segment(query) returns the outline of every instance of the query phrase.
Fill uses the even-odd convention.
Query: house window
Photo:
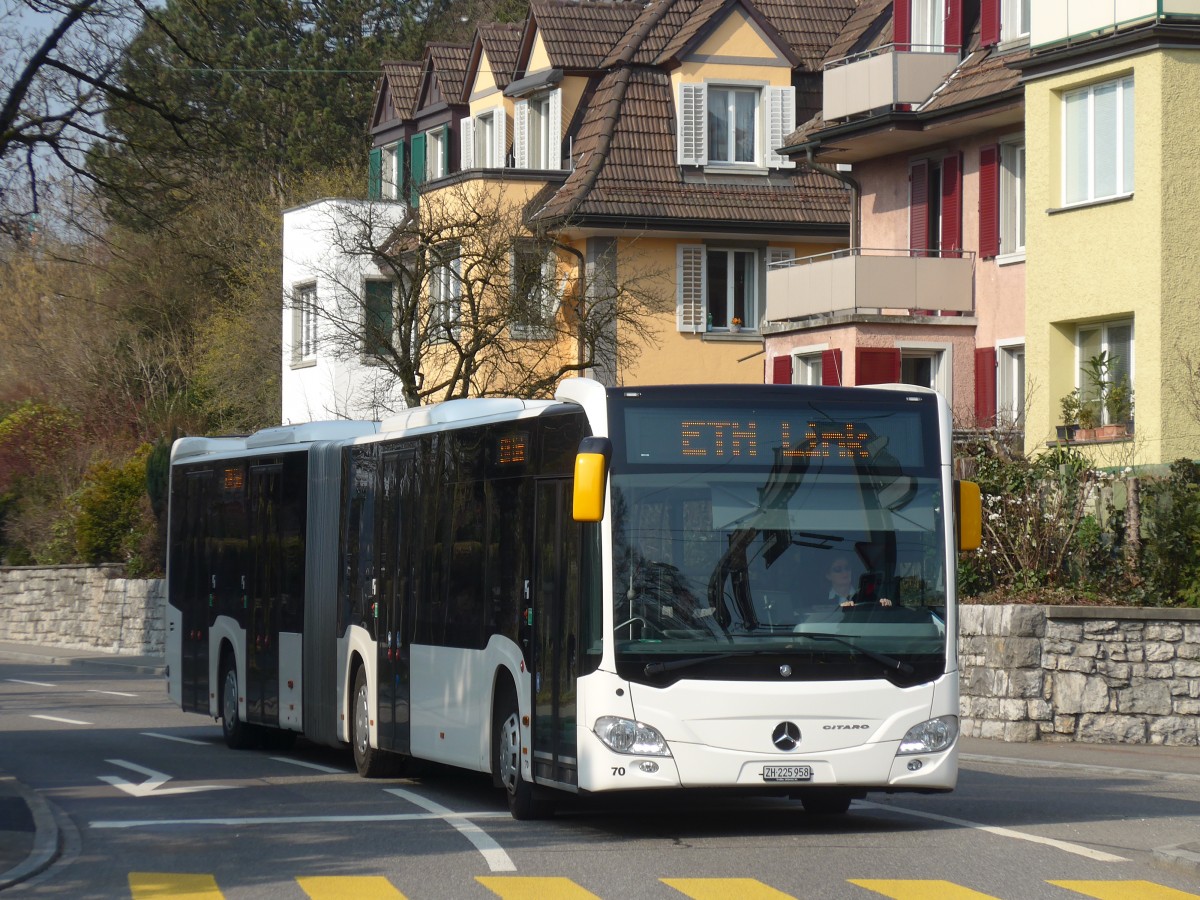
[[[429,296],[431,318],[429,335],[430,341],[444,341],[455,335],[461,316],[461,261],[458,245],[447,245],[437,249],[431,259]]]
[[[795,88],[754,85],[724,85],[701,83],[685,83],[680,86],[677,144],[678,160],[681,165],[791,168],[796,164],[775,152],[795,129],[796,104]]]
[[[426,132],[424,181],[430,181],[445,176],[448,172],[448,129],[444,126],[439,128]]]
[[[377,359],[388,356],[391,350],[394,319],[393,308],[393,285],[391,281],[377,280],[367,280],[364,286],[364,311],[363,354],[366,359]]]
[[[1002,0],[1001,17],[1001,40],[1010,41],[1028,37],[1030,30],[1031,6],[1031,0]]]
[[[392,144],[382,148],[382,196],[386,199],[396,199],[400,197],[401,173],[402,173],[401,144]]]
[[[464,170],[476,168],[501,168],[505,167],[506,137],[506,118],[503,108],[496,108],[472,117],[468,116],[460,120],[460,134],[461,140],[460,155],[461,165]]]
[[[562,141],[561,122],[561,108],[562,96],[560,88],[528,99],[518,100],[514,106],[514,154],[516,168],[527,169],[554,170],[562,167],[561,150]]]
[[[556,271],[554,256],[533,245],[525,245],[517,248],[514,255],[513,270],[513,336],[534,339],[544,339],[551,336],[557,307],[557,297],[553,287]]]
[[[942,51],[945,26],[945,20],[943,0],[912,0],[911,11],[911,30],[912,50],[919,52]]]
[[[293,310],[293,363],[305,363],[315,361],[318,349],[317,293],[315,284],[295,287]]]
[[[1001,254],[1025,253],[1025,162],[1026,158],[1024,142],[1000,143],[1000,190],[1001,194],[1000,211],[1000,250]]]
[[[499,143],[497,139],[497,111],[492,111],[475,118],[474,139],[474,158],[478,167],[502,167],[503,159],[497,165]]]
[[[807,385],[822,385],[822,352],[800,354],[794,355],[793,374],[793,383]]]
[[[1114,322],[1081,326],[1076,330],[1076,383],[1082,402],[1101,401],[1100,406],[1105,406],[1100,388],[1090,374],[1090,361],[1098,358],[1102,352],[1106,363],[1107,386],[1124,385],[1131,397],[1134,378],[1134,329],[1132,320]],[[1101,410],[1101,424],[1121,424],[1114,420],[1108,408]]]
[[[1133,192],[1134,158],[1133,136],[1134,122],[1134,79],[1130,76],[1069,92],[1063,95],[1063,202],[1067,205],[1128,195]]]
[[[897,342],[897,348],[900,355],[899,366],[899,382],[931,388],[938,391],[950,399],[952,390],[952,350],[948,344],[935,342]]]
[[[705,266],[708,324],[712,330],[756,329],[758,324],[757,312],[758,252],[753,250],[707,248]]]
[[[997,353],[998,378],[997,389],[997,424],[1002,427],[1019,427],[1025,420],[1025,350],[1024,345],[999,346]]]

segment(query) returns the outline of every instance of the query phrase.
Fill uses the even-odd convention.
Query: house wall
[[[680,84],[707,81],[734,83],[740,82],[786,86],[791,85],[791,70],[788,63],[742,10],[735,9],[710,36],[671,73],[672,93],[678,99]]]
[[[1173,64],[1168,92],[1167,54],[1153,52],[1032,81],[1026,87],[1027,196],[1027,370],[1044,379],[1028,393],[1025,438],[1027,451],[1036,451],[1054,437],[1055,425],[1061,421],[1059,400],[1076,386],[1075,332],[1077,324],[1124,317],[1134,318],[1134,379],[1136,435],[1132,440],[1083,448],[1101,465],[1157,464],[1184,449],[1183,440],[1163,441],[1170,427],[1179,428],[1179,415],[1163,410],[1164,342],[1173,343],[1176,335],[1163,330],[1168,323],[1182,335],[1195,335],[1194,292],[1188,297],[1182,285],[1195,282],[1195,263],[1167,279],[1167,259],[1177,251],[1168,240],[1164,188],[1188,194],[1171,206],[1171,227],[1181,236],[1194,227],[1195,189],[1185,184],[1194,177],[1194,163],[1185,166],[1183,158],[1193,159],[1200,112],[1185,92],[1196,88],[1197,76]],[[1062,209],[1063,131],[1062,95],[1065,91],[1133,73],[1134,79],[1134,194],[1130,198]],[[1170,124],[1171,134],[1182,145],[1170,151],[1176,177],[1167,182],[1163,149],[1168,146],[1166,102],[1181,120]],[[1190,447],[1197,448],[1192,425]]]

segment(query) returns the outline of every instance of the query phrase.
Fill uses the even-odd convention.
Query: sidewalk
[[[1148,773],[1200,778],[1200,748],[1125,744],[1113,745],[1048,742],[1014,743],[961,737],[959,744],[962,763],[1012,763],[1018,761],[1040,768],[1100,768],[1144,775]],[[0,891],[35,875],[50,865],[59,851],[59,830],[53,813],[46,801],[0,769]],[[0,642],[0,662],[58,665],[161,676],[165,669],[163,658],[155,656],[125,656],[97,651],[43,647],[38,645]],[[1200,841],[1156,849],[1152,855],[1161,864],[1200,874]]]

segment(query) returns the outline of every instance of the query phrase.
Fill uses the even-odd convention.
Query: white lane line
[[[159,739],[198,746],[210,746],[210,742],[201,741],[165,734],[149,732],[142,732],[140,735]]]
[[[123,760],[110,759],[107,763],[129,769],[146,776],[147,780],[139,784],[132,783],[117,776],[97,776],[100,780],[134,797],[160,796],[184,794],[215,790],[234,789],[233,785],[194,785],[169,788],[163,786],[172,779],[172,776]]]
[[[272,760],[297,766],[315,770],[327,774],[337,774],[341,775],[350,774],[349,770],[329,767],[309,762],[283,757],[271,757]]]
[[[124,692],[94,689],[90,689],[86,692],[115,696],[134,698],[138,696],[137,694]]]
[[[510,872],[517,870],[510,858],[497,842],[465,816],[426,798],[404,789],[386,789],[386,792],[427,810],[452,825],[478,849],[493,872]]]
[[[856,806],[864,807],[932,820],[981,831],[995,835],[1048,846],[1097,861],[1108,862],[1126,862],[1127,858],[1092,849],[1081,845],[1035,835],[1001,827],[997,827],[927,812],[866,801],[855,801]]]
[[[20,679],[8,678],[8,682],[26,685],[44,687],[56,687],[55,684]]]
[[[95,723],[66,718],[39,714],[31,714],[31,718],[39,719],[59,723],[75,725],[92,725]]]
[[[118,820],[97,820],[89,822],[89,827],[96,829],[117,829],[174,826],[195,826],[199,825],[237,827],[261,825],[333,824],[385,822],[413,822],[443,820],[448,816],[423,813],[402,814],[300,816],[294,817],[253,817],[231,818],[167,819]],[[478,811],[466,813],[451,813],[450,817],[478,819],[510,819],[509,812]]]

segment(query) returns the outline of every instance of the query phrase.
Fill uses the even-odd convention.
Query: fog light
[[[923,766],[923,762],[920,760],[913,760],[907,763],[908,770],[914,772],[920,770]]]
[[[659,765],[653,761],[642,761],[639,765],[639,767],[644,773],[653,774],[659,770]]]

